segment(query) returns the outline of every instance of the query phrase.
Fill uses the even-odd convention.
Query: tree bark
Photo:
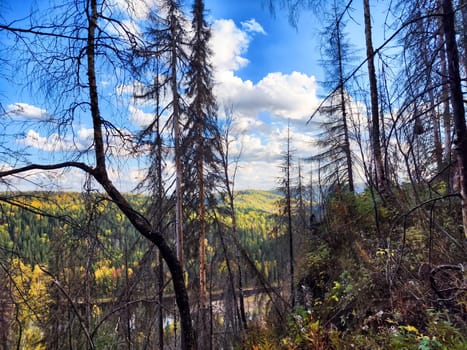
[[[387,186],[386,181],[385,172],[381,148],[380,124],[379,123],[378,92],[376,75],[374,61],[374,52],[372,40],[371,16],[369,0],[363,0],[364,12],[365,34],[367,59],[370,88],[371,114],[371,128],[370,132],[372,145],[372,150],[375,164],[376,176],[375,184],[380,192],[384,193]]]
[[[349,191],[354,193],[354,186],[353,173],[351,151],[350,147],[349,130],[347,120],[347,112],[345,95],[344,86],[344,69],[343,64],[342,49],[340,27],[340,23],[338,18],[336,23],[337,43],[337,48],[339,71],[340,100],[342,115],[342,119],[344,135],[344,150],[346,158]]]
[[[464,67],[464,70],[467,70],[467,1],[465,0],[460,0],[459,3],[459,7],[461,12],[462,22],[463,33],[462,38],[463,50],[464,48],[462,63]]]
[[[444,142],[443,161],[447,164],[449,164],[451,160],[452,143],[451,136],[452,128],[451,113],[449,99],[449,90],[447,76],[448,78],[448,71],[446,61],[446,50],[444,44],[444,40],[441,34],[440,39],[441,42],[439,50],[440,56],[440,64],[442,84],[441,89],[442,109],[442,114],[444,134]]]
[[[464,235],[467,239],[467,131],[465,117],[465,112],[460,74],[460,70],[458,49],[456,41],[455,24],[455,16],[451,0],[442,0],[443,18],[443,25],[448,65],[448,78],[451,100],[456,138],[454,142],[457,159],[457,170],[460,181],[460,188],[462,211]]]
[[[287,142],[287,148],[285,169],[286,175],[285,184],[286,202],[287,226],[287,230],[289,241],[289,256],[290,260],[289,264],[290,278],[290,283],[291,301],[292,311],[295,307],[295,297],[294,264],[294,238],[292,226],[292,207],[291,178],[291,166],[292,168],[291,160],[292,156],[290,146],[290,129],[288,129]]]

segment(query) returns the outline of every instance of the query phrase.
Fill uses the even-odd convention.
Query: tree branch
[[[0,178],[19,174],[34,170],[55,170],[73,167],[80,169],[89,174],[94,175],[95,171],[93,168],[83,163],[70,161],[71,162],[67,162],[52,164],[31,164],[23,167],[2,171],[0,171]]]

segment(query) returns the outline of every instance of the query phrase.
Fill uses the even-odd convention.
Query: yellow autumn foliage
[[[52,283],[51,277],[45,273],[43,269],[38,265],[32,266],[24,263],[21,259],[16,258],[11,261],[11,270],[9,285],[14,302],[17,308],[17,319],[18,323],[17,327],[22,329],[21,344],[22,349],[40,350],[45,349],[42,337],[44,333],[42,327],[46,320],[46,316],[48,313],[48,307],[51,302],[51,298],[47,287]]]

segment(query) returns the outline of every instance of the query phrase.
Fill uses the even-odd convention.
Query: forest
[[[227,106],[216,99],[211,45],[211,29],[204,0],[182,1],[54,0],[47,4],[36,2],[29,16],[7,20],[0,12],[0,77],[33,94],[41,110],[40,116],[24,111],[25,105],[6,106],[3,101],[8,91],[0,91],[0,349],[317,349],[367,349],[462,350],[467,344],[467,275],[465,271],[467,228],[467,133],[465,112],[467,87],[467,5],[465,0],[419,0],[382,2],[387,9],[386,25],[392,30],[382,45],[374,48],[374,1],[363,0],[361,24],[365,40],[365,57],[355,57],[345,26],[355,20],[352,8],[358,1],[262,0],[270,16],[286,16],[293,27],[307,10],[324,20],[321,51],[326,93],[315,110],[310,110],[306,126],[319,131],[307,157],[296,156],[289,127],[277,169],[277,187],[268,191],[235,187],[243,152],[233,147],[240,138],[235,129],[235,105]],[[129,124],[125,99],[144,103],[152,111],[145,124]],[[115,173],[131,178],[128,163],[138,168],[138,183],[130,190],[114,177]],[[46,143],[31,133],[32,125],[50,136]],[[68,190],[61,179],[80,182],[80,191]],[[35,137],[35,147],[22,141],[25,135]]]

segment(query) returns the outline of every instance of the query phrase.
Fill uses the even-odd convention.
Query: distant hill
[[[277,202],[281,199],[281,195],[276,192],[272,191],[258,190],[240,190],[235,193],[235,204],[237,210],[248,211],[252,210],[255,211],[260,211],[268,213],[275,213],[277,206]]]
[[[138,241],[141,237],[111,202],[96,200],[93,204],[86,204],[85,197],[82,193],[68,192],[30,192],[20,196],[11,195],[8,201],[0,203],[0,246],[19,253],[27,263],[42,262],[48,262],[51,251],[51,245],[57,242],[58,236],[73,240],[79,240],[91,233],[101,241],[105,241],[112,247],[118,247],[121,243],[121,237],[125,236],[130,241]],[[241,240],[253,252],[261,252],[259,247],[264,246],[264,242],[270,239],[269,234],[273,227],[273,216],[276,212],[277,203],[281,197],[278,193],[272,191],[258,190],[244,190],[235,192],[235,201],[237,216],[237,223]],[[147,197],[143,195],[128,195],[129,200],[138,208],[144,208]],[[145,250],[145,244],[134,249],[137,256],[138,249]]]

